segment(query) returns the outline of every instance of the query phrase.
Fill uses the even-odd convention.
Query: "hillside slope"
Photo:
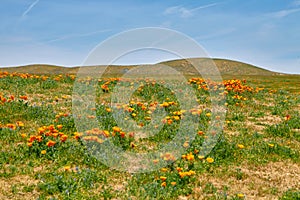
[[[236,61],[223,59],[212,59],[222,75],[264,75],[268,76],[273,75],[278,75],[281,73],[274,72],[264,69],[248,64]],[[15,67],[0,68],[0,72],[1,71],[37,74],[76,74],[80,67],[66,67],[50,65],[45,65],[39,64],[37,65],[31,65]],[[192,66],[192,64],[188,61],[190,61],[194,64],[198,64],[201,66],[207,66],[208,69],[211,64],[210,59],[200,58],[190,58],[192,59],[180,60],[174,60],[162,62],[157,64],[163,65],[167,65],[172,67],[186,75],[191,75],[198,74],[196,70]],[[136,66],[120,66],[112,65],[114,66],[110,66],[106,69],[106,73],[114,75],[122,74]],[[105,66],[96,66],[99,67],[107,67]],[[148,66],[151,67],[151,65]]]

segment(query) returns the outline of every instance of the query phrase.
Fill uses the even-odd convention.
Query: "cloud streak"
[[[209,4],[205,5],[190,9],[183,7],[185,6],[178,5],[180,6],[176,6],[168,7],[166,10],[165,8],[164,14],[167,15],[175,14],[179,14],[180,17],[185,18],[193,16],[194,12],[199,10],[211,7],[218,5],[218,3],[211,3],[213,4]]]
[[[212,7],[218,5],[218,3],[211,3],[213,4],[203,5],[205,6],[200,6],[190,10],[191,11],[193,12],[194,11],[206,8]]]
[[[38,4],[40,0],[37,0],[33,2],[26,10],[22,15],[21,18],[24,18],[34,7]]]
[[[294,6],[300,6],[300,0],[296,0],[291,4]]]
[[[270,13],[267,15],[273,18],[283,18],[294,13],[296,13],[300,11],[300,8],[295,8],[293,9],[288,9],[282,10],[275,12]]]
[[[82,37],[86,37],[94,35],[101,33],[108,32],[112,30],[110,29],[106,29],[104,30],[100,30],[86,33],[74,34],[67,35],[53,39],[47,41],[41,44],[44,44],[56,42],[70,39],[75,38]]]
[[[235,28],[226,28],[226,29],[215,31],[217,32],[205,35],[202,35],[192,38],[198,41],[202,41],[206,40],[217,39],[224,36],[229,35],[238,30]]]

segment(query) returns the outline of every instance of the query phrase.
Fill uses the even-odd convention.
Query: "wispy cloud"
[[[267,14],[269,16],[273,18],[283,18],[294,13],[296,13],[300,11],[300,8],[295,8],[293,9],[288,9],[282,10],[275,12],[274,12]]]
[[[193,12],[194,11],[206,8],[212,7],[218,5],[218,3],[211,3],[213,4],[209,4],[202,6],[200,6],[190,10],[191,11]]]
[[[292,3],[293,6],[300,6],[300,0],[294,0]]]
[[[179,14],[180,17],[185,18],[193,16],[193,15],[195,11],[211,7],[218,5],[218,3],[211,3],[213,4],[209,4],[201,6],[195,8],[189,9],[183,6],[179,5],[180,6],[176,6],[168,7],[166,10],[165,8],[164,14],[166,15],[175,14]]]
[[[94,35],[101,33],[108,32],[112,30],[110,29],[106,29],[104,30],[100,30],[86,33],[72,34],[67,35],[56,38],[43,42],[42,44],[51,43],[60,41],[74,38],[82,37],[86,37]]]
[[[215,31],[217,32],[205,35],[201,35],[193,38],[194,39],[200,41],[206,40],[217,39],[222,37],[226,35],[230,35],[231,34],[237,30],[236,28],[226,28],[226,29]]]
[[[24,18],[33,8],[34,7],[38,4],[40,0],[37,0],[33,2],[25,11],[22,15],[21,18]]]

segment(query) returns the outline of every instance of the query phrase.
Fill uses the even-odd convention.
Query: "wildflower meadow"
[[[96,91],[95,104],[83,109],[89,112],[75,114],[72,109],[76,101],[72,101],[74,84],[77,74],[36,74],[0,72],[0,199],[182,199],[300,199],[300,100],[299,77],[290,75],[274,76],[224,76],[222,82],[216,82],[198,77],[189,76],[183,84],[194,91],[196,106],[188,110],[182,109],[181,105],[173,91],[166,87],[163,81],[147,79],[133,80],[117,76],[98,79]],[[119,84],[128,88],[133,87],[137,88],[126,103],[112,103],[110,95]],[[210,91],[214,92],[224,110],[224,119],[212,107]],[[214,143],[208,154],[203,154],[203,146],[210,137],[214,137]],[[81,120],[98,126],[76,127],[76,120]],[[142,162],[140,157],[131,155],[152,153],[161,152],[147,157],[147,162]],[[174,142],[176,149],[158,150]],[[141,128],[148,126],[151,134],[145,136]],[[84,85],[88,85],[92,82],[88,78],[79,82]],[[159,120],[155,119],[156,113],[166,113]],[[181,123],[185,120],[190,123],[190,127],[182,127]],[[112,152],[106,145],[112,145],[119,150]],[[116,120],[116,116],[122,120],[121,124]],[[105,156],[105,162],[98,157]],[[179,130],[183,135],[178,137]]]

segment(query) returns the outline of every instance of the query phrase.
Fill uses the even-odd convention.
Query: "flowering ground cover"
[[[195,90],[197,107],[189,110],[183,110],[173,91],[165,87],[163,82],[145,79],[139,81],[112,77],[97,80],[97,94],[94,107],[87,107],[91,114],[79,116],[73,113],[72,104],[76,103],[72,98],[75,75],[41,75],[0,72],[0,199],[261,199],[300,199],[300,101],[299,76],[268,76],[224,77],[223,82],[216,82],[196,77],[189,77],[184,85]],[[185,150],[178,156],[175,151],[169,151],[152,158],[147,165],[155,169],[160,165],[159,169],[142,173],[135,173],[135,168],[140,159],[132,159],[124,164],[121,155],[118,163],[116,156],[112,157],[114,167],[108,166],[91,154],[91,148],[100,148],[109,141],[124,152],[135,154],[156,151],[175,139],[179,146]],[[128,87],[138,87],[127,103],[111,105],[110,95],[118,84]],[[191,124],[198,124],[192,138],[186,137],[175,137],[184,119],[198,119]],[[209,154],[201,155],[201,148],[207,139],[214,134],[214,129],[210,131],[209,126],[218,127],[217,141]],[[227,112],[224,120],[213,110],[209,90],[214,91]],[[88,122],[97,122],[99,126],[80,130],[76,126],[76,119],[82,119]],[[135,131],[150,124],[153,134],[146,138],[144,132]],[[155,113],[163,110],[165,115],[152,126]],[[128,165],[134,171],[116,170],[122,165]],[[114,117],[121,116],[124,123],[119,124]],[[91,84],[89,78],[80,82],[87,85]],[[129,121],[134,121],[136,127],[131,127]]]

